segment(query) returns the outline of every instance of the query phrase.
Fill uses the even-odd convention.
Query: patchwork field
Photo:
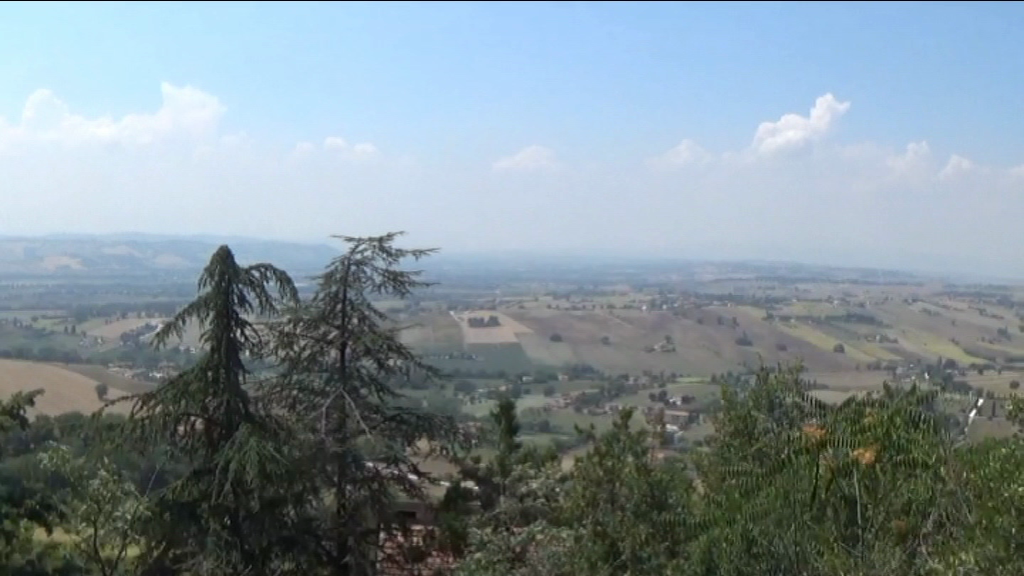
[[[487,311],[427,315],[414,319],[413,326],[403,332],[403,341],[421,350],[442,352],[471,351],[481,357],[498,356],[507,357],[511,348],[518,347],[532,365],[558,367],[582,362],[612,373],[636,373],[643,370],[666,371],[703,376],[760,365],[801,361],[811,370],[823,372],[853,371],[868,364],[943,357],[967,365],[986,362],[993,355],[1024,357],[1024,335],[1011,341],[981,342],[980,338],[993,338],[996,332],[962,321],[953,327],[908,307],[895,313],[896,304],[870,311],[886,324],[882,326],[841,322],[834,319],[848,311],[840,307],[827,307],[831,315],[824,320],[766,320],[762,309],[751,306],[699,306],[676,312],[660,311],[646,312],[636,309],[593,309],[555,310],[522,303],[499,312]],[[469,327],[468,317],[484,318],[497,316],[501,325],[492,327]],[[875,342],[876,337],[896,338],[897,342]],[[970,354],[968,350],[986,350],[985,357]],[[833,351],[841,343],[844,352]]]

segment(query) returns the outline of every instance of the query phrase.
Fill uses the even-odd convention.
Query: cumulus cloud
[[[886,161],[888,166],[897,171],[903,172],[917,168],[928,163],[931,157],[930,147],[926,141],[921,141],[908,144],[904,153],[890,156]]]
[[[612,149],[606,161],[568,170],[553,150],[536,144],[492,163],[487,157],[448,162],[401,161],[361,139],[323,133],[304,142],[277,142],[223,130],[228,111],[219,99],[196,88],[162,85],[163,102],[156,110],[113,117],[86,117],[48,91],[36,91],[11,122],[0,121],[0,174],[4,174],[4,205],[0,213],[0,234],[126,231],[221,234],[320,240],[333,233],[370,234],[391,230],[409,230],[412,242],[454,251],[503,249],[702,258],[769,258],[856,265],[991,270],[1024,275],[1024,269],[1013,270],[1015,243],[1005,239],[1024,217],[1024,165],[997,169],[917,141],[893,146],[870,142],[842,143],[825,137],[849,105],[825,94],[806,116],[788,114],[758,127],[754,146],[738,141],[732,151],[711,153],[689,138],[641,164]],[[499,172],[546,170],[545,178],[479,177],[487,167]],[[810,149],[806,154],[772,154],[801,147]]]
[[[953,153],[950,158],[945,167],[938,174],[939,178],[945,180],[958,177],[975,170],[977,167],[973,161]]]
[[[492,164],[493,170],[498,172],[517,171],[529,171],[548,170],[554,168],[557,162],[555,153],[552,149],[538,145],[531,145],[510,156],[500,158]]]
[[[368,159],[377,156],[379,152],[375,145],[368,143],[358,143],[353,145],[346,142],[342,137],[332,136],[326,138],[323,145],[324,149],[346,158],[357,159]]]
[[[712,156],[694,141],[689,139],[684,139],[681,143],[666,152],[647,161],[649,166],[661,168],[667,168],[691,165],[702,165],[711,161]]]
[[[752,145],[757,152],[767,154],[801,147],[823,138],[836,121],[846,113],[850,107],[850,102],[839,102],[830,92],[816,99],[808,117],[804,117],[794,113],[785,114],[777,121],[762,122],[758,127]]]
[[[327,136],[320,144],[300,143],[290,152],[273,142],[256,140],[243,132],[227,133],[221,125],[227,109],[220,99],[196,87],[161,84],[162,104],[154,111],[139,111],[118,116],[86,116],[48,89],[35,90],[12,120],[0,118],[0,171],[5,177],[5,207],[0,212],[0,234],[30,234],[64,232],[148,231],[158,233],[218,233],[307,239],[322,238],[333,232],[370,233],[408,224],[421,200],[406,196],[406,185],[394,181],[408,176],[409,168],[391,164],[372,143],[349,143],[339,136]],[[388,219],[380,209],[380,189],[393,190],[394,207]]]
[[[129,146],[145,145],[171,138],[202,140],[214,137],[217,133],[219,123],[226,109],[217,98],[191,86],[177,87],[166,82],[161,84],[162,106],[155,113],[129,114],[119,119],[104,117],[89,119],[71,112],[68,106],[50,90],[40,89],[30,95],[23,109],[19,124],[0,122],[0,143],[48,142],[74,146],[93,143],[113,143]]]
[[[1004,274],[1011,272],[1012,248],[1001,250],[999,237],[1024,217],[1024,203],[1015,200],[1024,196],[1024,166],[996,169],[955,154],[940,162],[927,141],[910,142],[899,150],[871,142],[844,143],[827,141],[827,135],[851,105],[827,94],[817,99],[808,116],[785,114],[779,120],[759,124],[751,147],[712,155],[691,139],[645,162],[650,169],[701,164],[702,170],[677,174],[662,170],[647,170],[644,179],[619,184],[644,193],[624,193],[630,199],[644,199],[616,209],[616,222],[626,222],[633,218],[645,224],[631,233],[657,237],[659,244],[675,234],[681,256],[792,259],[841,264],[921,268],[936,271],[979,271]],[[813,148],[810,154],[776,154],[803,148]],[[634,240],[625,233],[617,238],[624,243]],[[1024,276],[1024,266],[1011,273]],[[606,241],[615,232],[603,230]]]
[[[292,154],[297,157],[306,157],[312,154],[316,151],[316,146],[309,142],[300,142],[296,144]]]

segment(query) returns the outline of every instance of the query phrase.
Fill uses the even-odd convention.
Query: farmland
[[[28,392],[39,389],[44,393],[36,399],[35,413],[54,415],[69,412],[93,413],[105,404],[99,399],[95,388],[99,381],[74,371],[51,365],[17,360],[0,360],[0,397],[6,397],[18,392]],[[109,385],[107,397],[113,399],[123,396],[125,392]]]
[[[450,384],[442,392],[469,418],[485,418],[498,395],[515,392],[525,419],[530,422],[529,441],[572,441],[576,425],[606,427],[620,408],[635,407],[639,423],[658,407],[670,407],[670,398],[690,398],[685,410],[714,411],[722,381],[734,383],[760,365],[802,363],[820,398],[837,403],[849,395],[880,389],[882,381],[911,383],[925,366],[943,361],[961,387],[1002,398],[1014,394],[1024,373],[1024,286],[964,287],[902,275],[870,274],[867,281],[855,271],[814,268],[803,272],[725,264],[691,266],[665,263],[618,267],[612,264],[560,268],[500,267],[433,270],[439,284],[406,301],[382,300],[375,303],[401,328],[400,339],[449,376],[449,381],[470,381],[477,392],[455,394]],[[192,279],[167,286],[141,279],[94,279],[77,284],[0,286],[0,356],[7,358],[3,373],[8,391],[39,381],[55,391],[39,404],[42,411],[69,409],[91,410],[98,406],[94,388],[98,381],[123,392],[143,391],[190,364],[201,347],[199,326],[188,326],[181,341],[171,340],[169,350],[152,350],[151,332],[179,309],[194,291]],[[700,438],[707,420],[698,420],[683,431],[689,442]],[[13,359],[36,361],[31,365],[15,363]]]
[[[417,311],[409,318],[423,327],[405,339],[412,345],[427,350],[471,351],[477,358],[475,369],[488,369],[486,357],[510,357],[518,347],[532,367],[557,369],[570,364],[587,364],[609,373],[669,372],[701,376],[750,368],[764,362],[769,364],[801,361],[810,371],[831,372],[855,371],[943,358],[965,366],[991,364],[1012,365],[1024,357],[1024,334],[1016,328],[1020,321],[1012,309],[990,302],[981,307],[977,298],[949,296],[937,287],[931,294],[916,286],[859,286],[823,282],[803,285],[800,290],[813,294],[827,293],[815,299],[792,298],[773,304],[769,290],[724,302],[707,288],[654,296],[639,290],[611,295],[547,295],[525,299],[507,298],[487,308],[473,308],[462,311]],[[500,323],[493,327],[469,327],[466,318],[495,316]]]

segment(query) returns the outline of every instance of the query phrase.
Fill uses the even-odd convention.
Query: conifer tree
[[[167,445],[173,458],[183,461],[187,472],[159,495],[150,543],[151,572],[159,566],[188,570],[192,574],[271,574],[282,519],[270,503],[281,500],[271,493],[289,484],[289,467],[284,457],[283,426],[258,404],[252,392],[251,374],[245,358],[261,356],[265,349],[264,334],[250,317],[262,318],[277,315],[282,305],[298,300],[296,288],[286,273],[268,264],[239,265],[228,246],[221,246],[213,255],[198,281],[199,296],[158,331],[153,342],[160,347],[173,337],[181,338],[192,322],[200,326],[203,354],[196,364],[157,389],[126,398],[133,406],[127,423],[129,435],[143,451]]]
[[[280,363],[281,375],[267,392],[280,412],[290,414],[307,457],[301,465],[311,478],[305,531],[308,557],[320,572],[339,576],[371,573],[383,523],[389,524],[391,506],[396,497],[422,497],[422,473],[411,453],[426,441],[439,441],[455,437],[454,420],[415,408],[402,407],[392,383],[414,374],[427,381],[438,376],[437,370],[425,363],[399,339],[399,330],[374,303],[375,298],[404,299],[427,284],[419,279],[421,272],[399,269],[403,260],[427,257],[433,250],[406,250],[393,245],[400,232],[374,237],[340,237],[349,247],[318,276],[315,294],[280,322],[273,323],[274,354]]]

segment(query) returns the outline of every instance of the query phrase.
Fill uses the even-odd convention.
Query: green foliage
[[[397,234],[344,239],[348,248],[317,277],[314,294],[301,302],[287,274],[269,265],[240,266],[226,246],[216,251],[199,281],[199,296],[158,333],[161,345],[182,333],[189,322],[200,324],[204,349],[196,364],[158,389],[130,397],[130,417],[66,415],[28,420],[35,393],[0,402],[0,566],[15,576],[70,574],[180,576],[265,575],[354,576],[374,573],[382,528],[395,529],[404,523],[392,513],[397,500],[425,500],[428,476],[418,468],[419,456],[446,454],[459,469],[437,507],[439,534],[419,547],[446,553],[461,576],[535,575],[824,576],[1015,576],[1024,572],[1024,440],[1016,437],[973,444],[962,442],[962,424],[938,409],[937,390],[958,388],[941,360],[929,369],[933,389],[885,387],[879,392],[832,405],[817,400],[798,365],[714,376],[723,391],[713,433],[701,447],[666,458],[664,412],[653,412],[644,428],[635,426],[633,410],[622,410],[609,431],[578,430],[577,444],[587,448],[567,467],[555,451],[522,442],[521,430],[551,429],[539,408],[518,412],[515,399],[526,391],[518,377],[501,395],[480,438],[456,426],[460,401],[442,393],[438,372],[400,342],[399,327],[373,302],[407,298],[427,284],[400,265],[433,252],[396,248]],[[605,403],[624,393],[623,383],[611,381],[576,401],[579,408]],[[464,396],[476,393],[472,382],[457,382],[451,388]],[[1009,417],[1024,422],[1024,404],[1013,401]],[[573,378],[594,372],[568,367]],[[555,376],[538,372],[538,387]],[[480,457],[480,443],[492,456]],[[651,400],[668,398],[662,389]]]
[[[37,542],[36,534],[52,535],[55,526],[61,519],[61,511],[52,498],[36,485],[32,485],[23,478],[11,475],[0,469],[0,566],[4,567],[4,573],[14,576],[36,576],[80,573],[80,567],[56,544],[48,545]],[[0,434],[6,436],[12,432],[23,431],[30,425],[26,411],[34,406],[35,400],[43,391],[17,393],[7,400],[0,400]],[[6,464],[9,448],[6,443],[0,442],[0,464]]]
[[[456,436],[454,418],[404,403],[390,383],[413,376],[429,381],[439,375],[399,340],[399,328],[392,325],[370,298],[404,299],[426,284],[417,279],[421,272],[401,270],[398,266],[406,259],[420,260],[434,251],[395,248],[397,232],[378,237],[360,238],[343,237],[349,248],[317,278],[317,288],[310,300],[292,310],[286,318],[271,325],[274,357],[280,361],[280,376],[264,387],[265,397],[277,411],[292,415],[293,440],[303,474],[306,507],[300,514],[306,564],[328,573],[363,573],[371,569],[379,544],[379,526],[392,523],[391,507],[397,496],[423,498],[423,485],[415,479],[425,477],[410,454],[425,444],[434,447],[448,445]]]
[[[798,368],[760,370],[749,387],[723,389],[723,405],[707,450],[693,455],[695,477],[679,464],[652,457],[660,438],[656,419],[653,432],[631,431],[626,410],[611,431],[595,439],[589,453],[577,461],[568,477],[527,484],[547,490],[515,502],[543,502],[546,512],[510,531],[477,525],[460,568],[460,574],[707,574],[740,576],[765,574],[842,575],[1021,574],[1020,554],[1024,541],[1016,529],[1024,512],[1024,486],[1018,487],[1024,456],[1021,440],[991,441],[980,446],[958,445],[947,431],[943,416],[935,410],[935,393],[886,386],[881,393],[831,406],[814,399]]]
[[[223,245],[212,257],[199,279],[199,295],[156,334],[156,345],[164,345],[173,337],[181,337],[190,321],[200,325],[205,351],[196,365],[155,390],[126,398],[132,405],[126,440],[145,451],[167,446],[172,457],[186,463],[187,473],[156,495],[154,521],[147,524],[150,546],[143,551],[149,563],[206,573],[265,573],[275,561],[275,543],[280,537],[281,488],[290,486],[291,472],[282,447],[286,445],[284,426],[253,399],[245,357],[262,355],[265,349],[262,332],[246,316],[268,317],[277,314],[281,305],[297,301],[296,289],[287,274],[265,263],[244,267],[237,264],[230,249]]]
[[[651,442],[651,432],[631,429],[632,409],[621,411],[612,429],[598,438],[588,432],[593,444],[590,451],[575,463],[565,495],[558,507],[558,525],[564,528],[581,527],[572,533],[572,574],[614,575],[626,572],[637,574],[666,574],[678,570],[685,558],[686,545],[691,536],[688,519],[692,505],[693,491],[690,479],[679,463],[660,462],[656,449],[659,442]]]
[[[150,511],[146,495],[139,493],[132,482],[106,458],[73,457],[70,447],[59,445],[52,445],[39,456],[45,471],[59,475],[69,485],[69,490],[62,492],[60,504],[64,514],[67,533],[75,535],[69,542],[83,560],[85,567],[95,573],[104,576],[136,574],[134,557],[143,544],[142,525],[149,519]]]
[[[806,393],[796,373],[763,369],[754,387],[746,395],[724,390],[724,409],[716,423],[717,431],[698,470],[705,493],[700,521],[705,531],[694,550],[701,562],[716,566],[719,574],[776,573],[898,573],[905,574],[926,573],[930,566],[922,551],[939,549],[958,535],[957,520],[964,511],[949,469],[954,456],[951,441],[932,408],[935,395],[912,389],[903,391],[888,387],[877,397],[849,400],[838,406],[828,406]],[[787,530],[765,530],[767,522]]]

